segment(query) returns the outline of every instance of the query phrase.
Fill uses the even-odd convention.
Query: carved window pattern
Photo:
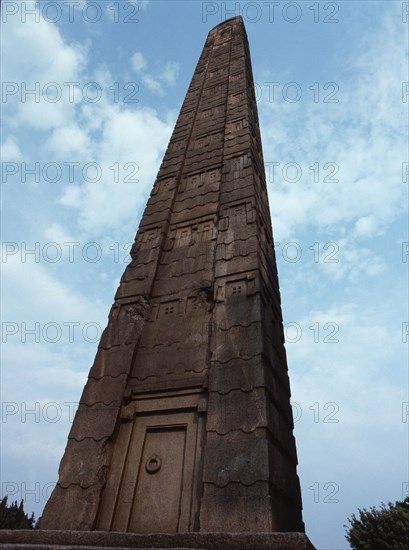
[[[183,150],[185,146],[187,140],[183,139],[171,143],[169,149],[170,152],[177,152]]]
[[[203,185],[201,174],[196,174],[194,175],[189,177],[188,180],[188,188],[190,188],[192,189],[197,187]]]
[[[191,244],[192,229],[190,226],[188,227],[181,228],[176,231],[175,242],[175,246],[177,247],[186,246],[190,244]]]
[[[219,174],[217,170],[213,170],[215,171],[211,171],[206,174],[206,179],[209,184],[216,183],[219,179]]]
[[[198,149],[204,147],[206,144],[206,137],[196,138],[192,143],[192,145],[194,149]]]
[[[165,180],[160,183],[160,187],[161,191],[166,192],[174,188],[174,180],[172,179],[168,179],[166,180]]]
[[[204,181],[203,180],[203,173],[199,173],[192,175],[187,178],[187,188],[190,189],[194,189],[203,185]]]
[[[200,149],[204,147],[206,147],[212,144],[221,144],[223,134],[220,132],[212,134],[209,135],[203,136],[197,138],[192,141],[192,148],[195,149]]]
[[[214,230],[214,226],[213,222],[207,222],[199,225],[199,240],[203,242],[208,241],[212,239]]]
[[[167,318],[174,315],[179,312],[178,311],[178,307],[179,301],[177,300],[171,300],[173,301],[164,302],[160,304],[158,318]]]
[[[242,73],[240,72],[241,73],[231,74],[229,78],[230,80],[230,82],[235,82],[241,79],[242,77]]]
[[[244,167],[246,157],[244,156],[243,156],[233,159],[233,163],[234,171],[239,171],[243,169]]]
[[[186,177],[185,181],[187,190],[195,189],[204,185],[210,185],[214,184],[218,182],[220,178],[220,174],[218,168],[210,171],[193,174]]]
[[[243,101],[244,99],[244,93],[242,92],[238,92],[240,93],[230,95],[228,98],[228,104],[231,105],[235,105]]]
[[[200,111],[199,110],[198,116],[198,120],[207,120],[214,117],[224,113],[224,105],[219,105],[214,107]]]
[[[223,97],[226,90],[226,85],[222,84],[209,88],[205,89],[203,92],[203,99],[207,100],[211,99],[212,100],[219,98],[219,99]]]
[[[193,117],[193,111],[188,111],[184,113],[181,113],[179,117],[179,122],[184,123],[189,122]]]
[[[229,212],[231,217],[245,217],[246,213],[246,206],[244,203],[243,205],[239,205],[235,207],[232,207]]]
[[[157,180],[154,185],[153,191],[152,191],[151,195],[157,195],[159,191],[159,193],[165,193],[174,188],[175,184],[175,178],[168,178],[170,179],[161,180]]]
[[[226,68],[224,67],[222,68],[215,69],[209,72],[208,75],[209,78],[220,77],[224,76],[227,72]]]
[[[153,241],[156,237],[156,232],[148,232],[146,236],[145,242],[148,243]]]
[[[233,206],[228,209],[228,214],[230,222],[234,225],[240,225],[244,223],[247,223],[247,214],[246,203],[234,206]]]
[[[213,116],[213,113],[214,109],[212,108],[210,109],[206,109],[198,113],[198,120],[205,120]]]
[[[241,279],[243,280],[230,281],[226,283],[226,297],[229,298],[237,298],[247,294],[247,282],[245,279]]]
[[[141,248],[145,248],[144,249],[152,247],[157,239],[159,235],[159,230],[157,229],[154,229],[143,232],[140,238]]]
[[[244,175],[246,170],[251,164],[250,157],[246,154],[233,158],[228,161],[230,170],[234,177],[240,177]]]
[[[208,137],[210,137],[210,143],[213,144],[217,144],[222,142],[222,138],[223,134],[221,133],[215,133],[217,134],[212,134]]]
[[[226,133],[229,134],[234,132],[239,131],[245,127],[245,119],[242,119],[234,121],[228,123],[226,130]]]

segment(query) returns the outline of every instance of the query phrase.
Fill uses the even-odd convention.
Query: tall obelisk
[[[123,275],[68,440],[59,471],[59,481],[46,506],[41,522],[44,529],[103,530],[143,533],[304,531],[288,378],[277,273],[250,56],[245,29],[240,16],[223,22],[210,32],[194,74],[137,233],[131,254],[132,260]]]

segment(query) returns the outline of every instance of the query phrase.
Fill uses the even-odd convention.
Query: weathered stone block
[[[135,366],[132,372],[132,377],[142,381],[157,379],[165,380],[172,380],[176,378],[188,379],[187,378],[203,379],[204,371],[207,370],[206,357],[206,347],[197,346],[194,352],[191,348],[171,348],[154,351],[141,351],[136,355]]]
[[[132,364],[132,358],[135,347],[132,343],[130,345],[114,347],[108,350],[99,348],[92,367],[89,374],[90,377],[97,379],[101,378],[105,376],[115,377],[128,374],[130,372]]]
[[[103,332],[99,346],[100,348],[108,349],[114,346],[136,344],[142,329],[145,321],[144,319],[133,321],[118,321],[109,324],[107,328]]]
[[[241,432],[231,432],[225,435],[220,435],[214,432],[208,432],[203,479],[203,483],[211,483],[220,487],[224,487],[230,483],[240,483],[247,486],[259,481],[269,481],[269,461],[268,442],[265,430],[261,429],[249,434],[245,434]]]
[[[119,413],[120,405],[116,404],[105,405],[102,403],[97,403],[91,406],[80,404],[75,416],[73,424],[68,437],[75,440],[80,441],[86,438],[90,438],[96,441],[111,437],[113,434]]]
[[[271,500],[269,496],[252,498],[236,496],[231,498],[223,496],[204,496],[201,514],[201,524],[206,531],[220,531],[227,530],[233,532],[270,532],[276,530],[278,526],[274,519],[274,514],[271,504]]]
[[[209,397],[207,430],[216,432],[222,435],[234,430],[239,430],[245,433],[250,433],[259,428],[268,426],[268,422],[266,402],[266,393],[264,389],[260,388],[256,388],[250,392],[244,392],[241,390],[233,390],[227,394],[223,395],[216,392],[211,392]]]
[[[97,483],[85,489],[78,485],[71,485],[65,489],[58,485],[55,488],[47,503],[47,507],[43,513],[41,520],[41,529],[72,530],[92,530],[93,528],[98,509],[99,500],[102,488],[102,483]],[[52,510],[60,511],[53,513]]]
[[[82,489],[86,489],[104,482],[108,465],[110,460],[111,446],[106,439],[96,441],[90,438],[79,441],[73,439],[69,439],[64,455],[59,468],[59,486],[66,490],[71,485],[79,485]]]
[[[105,405],[109,405],[115,403],[120,404],[126,384],[127,376],[127,372],[114,377],[108,375],[97,379],[93,378],[89,378],[84,388],[82,395],[80,399],[80,403],[89,406],[93,405],[97,403],[101,403]]]

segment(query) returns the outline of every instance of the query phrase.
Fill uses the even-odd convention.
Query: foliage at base
[[[346,538],[354,550],[407,550],[409,547],[409,496],[402,502],[397,501],[394,505],[390,501],[386,507],[383,502],[379,510],[372,506],[370,509],[358,509],[359,519],[354,514],[348,519],[350,526],[345,526],[348,530]]]
[[[19,506],[16,501],[9,505],[7,503],[8,496],[5,496],[0,502],[0,529],[32,529],[37,526],[35,523],[34,512],[29,519],[29,517],[24,511],[24,502],[22,499]]]

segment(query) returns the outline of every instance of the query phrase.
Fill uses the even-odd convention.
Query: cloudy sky
[[[381,1],[294,2],[106,1],[79,0],[68,2],[2,1],[2,239],[2,351],[1,493],[15,499],[25,498],[25,508],[39,516],[55,480],[74,411],[91,365],[134,235],[198,58],[209,30],[228,17],[243,15],[250,43],[279,270],[306,529],[319,550],[348,549],[343,526],[356,509],[404,498],[409,492],[408,454],[408,339],[407,278],[409,261],[407,131],[409,96],[407,51],[408,43],[408,2]]]

